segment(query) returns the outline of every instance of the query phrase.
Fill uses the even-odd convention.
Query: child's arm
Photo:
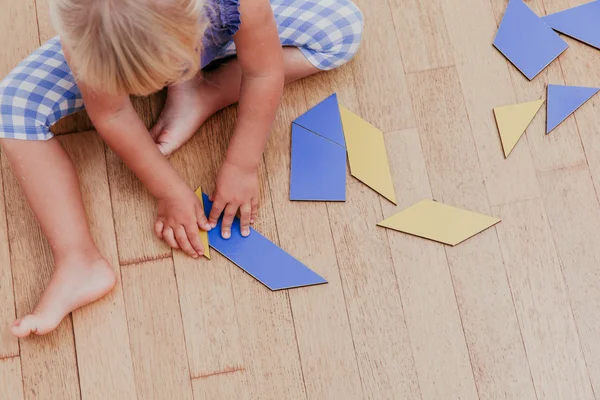
[[[272,9],[268,0],[241,0],[240,11],[243,21],[239,30],[234,37],[238,58],[242,71],[242,80],[238,112],[238,121],[217,180],[216,190],[213,197],[214,202],[208,222],[215,224],[222,211],[226,210],[223,221],[223,234],[228,238],[234,215],[240,210],[242,235],[248,235],[249,225],[256,215],[258,204],[258,180],[256,174],[282,94],[285,79],[282,49]]]
[[[104,140],[137,176],[158,200],[158,219],[155,226],[156,235],[174,248],[180,248],[194,258],[202,255],[204,250],[198,234],[198,226],[206,231],[210,229],[199,201],[193,192],[180,177],[167,160],[160,152],[143,123],[140,119],[127,96],[107,96],[97,94],[79,83],[88,114],[99,134]]]

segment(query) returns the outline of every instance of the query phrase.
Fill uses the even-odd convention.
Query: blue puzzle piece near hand
[[[330,96],[296,119],[293,122],[341,146],[346,147],[345,141],[337,97],[335,93]]]
[[[292,140],[290,184],[290,199],[305,201],[346,201],[346,149],[341,146],[326,139],[293,123],[292,128]]]
[[[220,218],[216,226],[208,233],[210,246],[270,289],[279,290],[327,283],[326,280],[304,265],[273,243],[252,228],[249,237],[242,237],[240,230],[240,221],[236,217],[232,226],[230,239],[223,239],[221,235],[222,218]],[[207,196],[203,193],[204,210],[206,215],[210,214],[212,204]]]
[[[543,20],[553,29],[564,34],[596,48],[600,49],[600,1],[593,1],[593,2],[585,4],[553,14],[544,17]]]
[[[564,51],[568,48],[568,44],[540,18],[521,0],[510,0],[499,28],[494,43],[495,47],[530,80],[532,79]]]
[[[599,91],[600,89],[589,87],[566,86],[558,85],[548,85],[547,94],[547,134],[549,133]]]

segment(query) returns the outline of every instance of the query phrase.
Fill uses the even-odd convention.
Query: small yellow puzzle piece
[[[210,249],[208,236],[208,232],[205,231],[201,229],[199,229],[199,233],[202,243],[204,250],[204,255],[207,259],[211,260],[210,253]],[[202,191],[201,187],[198,187],[198,188],[195,193],[198,198],[199,199],[201,204],[202,210],[204,210]]]
[[[430,200],[423,200],[379,223],[380,226],[454,246],[492,226],[502,221],[496,218],[460,209]]]
[[[545,100],[539,100],[530,102],[494,108],[494,112],[505,156],[506,159],[541,107]]]
[[[339,105],[340,113],[346,142],[351,174],[396,205],[396,200],[384,139],[383,132],[373,126],[341,105]]]

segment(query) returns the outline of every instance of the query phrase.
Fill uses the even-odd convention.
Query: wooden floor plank
[[[515,103],[515,97],[505,58],[495,50],[491,44],[496,32],[496,20],[489,1],[471,0],[458,1],[454,0],[441,0],[447,28],[454,51],[454,56],[471,128],[481,165],[481,169],[491,205],[495,205],[534,198],[540,195],[531,155],[526,141],[520,143],[511,154],[509,162],[505,160],[492,110],[495,107]],[[465,15],[476,15],[465,23]],[[443,129],[435,133],[443,136]]]
[[[389,0],[392,15],[404,66],[404,70],[408,73],[416,72],[454,65],[453,50],[447,32],[441,5],[439,0],[422,1],[416,0]]]
[[[355,4],[360,8],[364,16],[365,28],[361,47],[352,65],[355,76],[354,84],[356,85],[357,93],[364,107],[362,115],[367,121],[376,121],[379,128],[386,132],[414,126],[415,121],[402,65],[402,58],[396,35],[393,29],[394,23],[389,6],[386,1],[354,0]]]
[[[363,397],[361,384],[343,292],[325,202],[289,202],[289,187],[291,124],[292,117],[306,111],[305,93],[310,94],[309,103],[316,104],[333,92],[327,82],[329,78],[340,73],[352,76],[352,71],[347,68],[302,83],[291,85],[286,91],[265,156],[280,246],[330,281],[327,285],[290,291],[289,295],[291,303],[308,398],[313,399],[337,398],[356,399]]]
[[[462,399],[477,399],[478,396],[452,282],[443,245],[390,230],[387,234],[398,281],[422,398],[432,400],[445,398]],[[386,142],[394,184],[399,195],[397,208],[382,197],[381,202],[385,218],[421,200],[431,198],[431,191],[419,137],[416,129],[386,133]]]
[[[600,206],[588,169],[582,166],[574,169],[555,171],[539,174],[540,184],[542,189],[549,222],[560,259],[580,339],[595,394],[600,393],[600,344],[597,339],[600,334],[600,294],[597,289],[600,285],[600,249],[597,244],[597,234],[600,223]]]
[[[192,384],[195,400],[229,400],[233,399],[240,400],[247,400],[248,396],[246,392],[246,375],[244,370],[233,370],[235,371],[205,377],[195,378],[192,380]]]
[[[191,383],[186,355],[185,341],[177,291],[177,286],[171,258],[127,266],[122,269],[124,295],[127,311],[136,385],[139,399],[192,399]]]
[[[0,358],[16,356],[19,354],[19,347],[17,338],[10,333],[9,326],[10,322],[15,319],[15,304],[13,282],[9,249],[6,214],[4,198],[4,190],[2,177],[0,173],[0,323],[3,323],[0,327]],[[4,156],[0,152],[0,157]]]
[[[80,181],[83,199],[85,204],[92,234],[100,251],[112,266],[117,277],[117,282],[113,291],[102,299],[73,313],[73,318],[81,392],[83,399],[136,398],[136,394],[125,307],[123,296],[114,229],[112,219],[107,217],[112,215],[103,142],[94,131],[60,137],[61,142],[75,164]]]
[[[0,78],[4,77],[24,58],[39,45],[35,15],[35,2],[31,0],[18,2],[0,1],[0,24],[5,30],[5,42],[0,50]],[[7,327],[15,316],[15,304],[13,292],[13,281],[11,270],[7,232],[6,211],[4,207],[4,197],[0,195],[0,236],[0,321],[3,325],[0,329],[0,358],[14,356],[19,354],[18,342],[10,333]],[[0,188],[2,188],[2,179],[0,179]]]
[[[496,233],[492,228],[453,248],[447,248],[446,252],[480,398],[495,398],[534,399],[535,395],[527,361]],[[484,181],[471,132],[457,72],[453,67],[409,75],[409,82],[418,121],[420,135],[434,199],[455,206],[486,214],[490,212]]]
[[[153,228],[156,217],[156,201],[137,178],[111,149],[106,149],[106,154],[111,197],[119,256],[120,265],[133,264],[150,260],[166,258],[171,256],[171,248],[155,236]]]
[[[382,220],[381,206],[379,202],[379,195],[361,183],[352,181],[347,187],[347,199],[345,203],[335,204],[328,204],[329,216],[352,330],[358,359],[358,363],[364,390],[364,398],[373,399],[419,399],[420,395],[410,343],[404,317],[400,296],[385,230],[376,228],[376,223]]]
[[[5,192],[9,239],[13,272],[16,309],[18,317],[24,316],[33,311],[43,292],[50,280],[53,270],[53,262],[50,248],[33,214],[29,208],[21,189],[11,170],[7,160],[3,156],[2,169],[5,186]],[[35,336],[21,341],[20,346],[25,398],[46,399],[80,399],[73,330],[71,317],[66,317],[55,331],[45,336]]]
[[[493,208],[493,214],[502,220],[497,229],[507,272],[538,398],[548,398],[563,399],[567,398],[588,399],[594,398],[577,331],[573,317],[570,303],[559,260],[542,200],[532,200]]]
[[[0,359],[0,388],[2,391],[3,398],[14,400],[24,400],[23,387],[23,383],[21,371],[20,358],[18,357],[7,357],[9,358]]]
[[[177,280],[191,376],[196,377],[217,374],[223,371],[244,369],[244,361],[236,310],[236,306],[231,285],[230,270],[239,268],[212,249],[210,261],[205,258],[195,260],[180,251],[174,251],[173,256]],[[210,153],[219,149],[211,149],[207,142],[208,136],[223,135],[222,132],[210,129],[215,123],[211,122],[198,133],[179,151],[170,158],[172,164],[192,189],[202,185],[205,194],[212,191],[216,169]],[[219,114],[215,119],[222,121],[227,114]],[[219,382],[224,382],[228,379],[224,378]],[[194,394],[198,397],[195,389]]]
[[[537,171],[545,171],[562,168],[566,168],[586,164],[586,159],[574,119],[569,119],[554,130],[550,135],[546,135],[546,103],[527,129],[526,140],[529,146],[535,167]],[[564,84],[564,80],[560,60],[552,63],[533,80],[529,81],[524,75],[507,60],[507,63],[518,103],[546,98],[547,84]],[[501,1],[491,0],[494,9],[497,23],[500,23],[508,1]],[[539,15],[544,15],[544,8],[541,0],[528,1],[528,6]],[[511,158],[506,162],[513,162]]]

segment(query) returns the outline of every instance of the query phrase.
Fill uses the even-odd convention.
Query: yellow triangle
[[[392,216],[377,225],[453,246],[500,222],[500,219],[460,209],[430,200],[424,200]]]
[[[350,170],[352,175],[395,204],[396,200],[392,179],[390,171],[383,133],[378,129],[344,107],[340,105],[340,111],[350,166]]]
[[[501,107],[494,108],[494,112],[505,156],[505,159],[509,155],[544,102],[543,100],[536,101]]]
[[[201,241],[203,245],[204,251],[204,255],[207,259],[211,259],[210,253],[210,249],[208,236],[208,232],[205,231],[201,229],[199,229],[199,233]],[[204,210],[203,197],[203,195],[201,187],[198,187],[198,188],[195,193],[198,198],[200,201],[201,205],[201,209]]]

